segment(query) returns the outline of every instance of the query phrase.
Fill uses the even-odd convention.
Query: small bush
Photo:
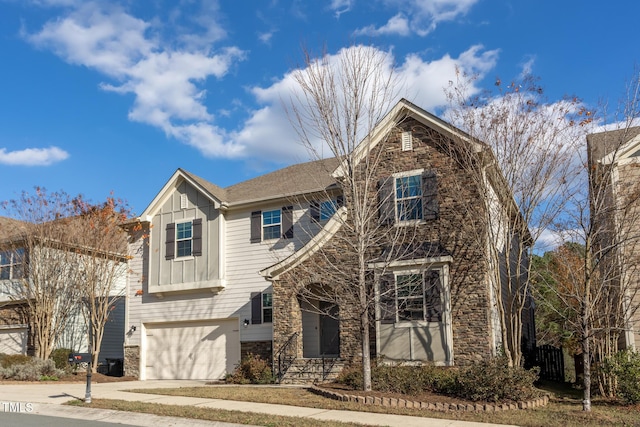
[[[533,385],[538,377],[538,372],[534,370],[528,371],[523,368],[509,368],[503,359],[491,359],[462,369],[443,367],[436,367],[432,365],[416,366],[379,365],[372,367],[372,388],[377,391],[415,395],[427,391],[453,396],[475,401],[489,401],[526,400],[537,396],[537,391]],[[362,369],[358,367],[351,367],[344,370],[336,381],[355,389],[363,389]]]
[[[602,368],[606,373],[613,374],[616,378],[616,394],[628,403],[635,404],[640,402],[640,353],[636,351],[625,350],[620,352],[608,359],[602,364]]]
[[[504,358],[494,358],[477,363],[462,370],[457,379],[456,394],[460,397],[474,401],[488,401],[495,402],[509,400],[520,401],[537,397],[538,393],[533,384],[538,380],[538,369],[526,370],[521,367],[509,367]]]
[[[54,361],[56,368],[62,370],[66,372],[71,372],[72,368],[68,362],[68,358],[69,354],[73,352],[71,349],[61,348],[53,350],[49,358]]]
[[[31,361],[32,357],[25,355],[17,354],[12,355],[3,355],[0,359],[0,367],[7,368],[16,365],[26,364]]]
[[[227,375],[226,380],[227,382],[237,384],[265,384],[274,383],[275,381],[271,368],[268,362],[256,355],[250,354],[240,361],[232,374]]]
[[[0,378],[17,380],[22,381],[37,381],[45,377],[51,380],[54,376],[56,379],[64,374],[63,370],[56,369],[55,364],[52,360],[42,360],[34,358],[25,364],[15,364],[5,368],[0,368]]]

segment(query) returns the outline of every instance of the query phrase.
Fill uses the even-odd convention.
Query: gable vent
[[[412,146],[412,131],[402,132],[402,151],[411,151],[413,147]]]
[[[187,209],[188,207],[188,199],[186,194],[181,194],[180,197],[180,208],[183,209]]]

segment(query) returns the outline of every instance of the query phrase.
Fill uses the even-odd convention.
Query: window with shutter
[[[381,224],[391,224],[395,221],[394,192],[394,181],[393,177],[387,177],[379,180],[378,185],[378,200],[379,218]]]
[[[379,278],[379,300],[381,323],[407,322],[441,322],[444,308],[439,270],[433,269],[423,271],[401,271],[394,274],[385,274]]]
[[[165,253],[165,258],[168,260],[175,258],[175,223],[169,223],[166,227]]]
[[[282,208],[282,238],[286,239],[290,239],[294,237],[293,222],[293,206],[287,206]]]

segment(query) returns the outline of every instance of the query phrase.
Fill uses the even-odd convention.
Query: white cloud
[[[296,143],[299,139],[283,107],[283,103],[288,104],[298,88],[292,73],[288,73],[280,80],[268,87],[252,87],[251,92],[262,107],[253,111],[250,119],[245,122],[244,127],[232,136],[236,144],[247,147],[246,151],[259,158],[271,158],[283,163],[297,162],[309,159],[309,154],[301,144]],[[471,74],[476,73],[481,77],[495,66],[499,51],[492,50],[486,51],[480,46],[474,46],[454,58],[448,55],[432,61],[427,61],[416,55],[408,55],[395,71],[403,89],[399,95],[428,110],[432,110],[447,105],[444,89],[450,81],[455,79],[456,68]],[[380,54],[387,55],[389,60],[385,63],[390,73],[393,65],[392,55],[378,50]],[[346,54],[347,48],[332,56],[331,61],[338,61],[340,55]],[[479,91],[479,87],[470,87],[470,92],[475,93]]]
[[[336,18],[340,18],[340,15],[350,11],[352,7],[355,0],[331,0],[330,9],[334,11]]]
[[[30,148],[22,150],[12,151],[8,151],[4,148],[0,148],[0,163],[3,164],[17,166],[47,166],[67,159],[69,155],[66,151],[54,146],[55,147],[43,148]]]
[[[29,41],[40,47],[50,49],[67,62],[92,68],[116,81],[118,83],[102,83],[100,88],[118,93],[132,93],[136,99],[129,115],[130,120],[149,124],[161,129],[168,135],[196,148],[206,156],[235,156],[242,152],[242,148],[229,141],[225,132],[212,124],[213,118],[203,103],[206,93],[197,86],[211,76],[221,78],[225,76],[233,64],[244,58],[244,52],[234,46],[220,49],[213,54],[201,47],[223,36],[211,18],[218,6],[213,6],[198,18],[207,29],[202,35],[187,35],[179,39],[183,41],[182,46],[168,48],[150,33],[151,24],[128,14],[118,7],[89,2],[70,12],[65,17],[50,21],[37,33],[27,36]]]
[[[393,34],[403,36],[407,36],[411,34],[411,30],[409,25],[409,21],[403,14],[399,13],[390,19],[386,24],[381,27],[377,28],[373,25],[368,26],[364,28],[355,31],[355,35],[363,35],[376,36],[391,35]]]
[[[440,22],[452,21],[468,13],[478,0],[379,0],[388,7],[398,11],[387,23],[379,27],[373,26],[369,26],[356,30],[355,34],[362,34],[371,36],[375,36],[393,34],[404,36],[414,33],[420,36],[424,36],[432,32]]]

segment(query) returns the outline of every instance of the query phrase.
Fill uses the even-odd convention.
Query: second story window
[[[395,179],[397,217],[398,221],[420,220],[423,218],[422,199],[422,192],[421,175],[413,175],[411,176],[399,177]]]
[[[190,220],[189,222],[176,223],[176,249],[177,257],[184,257],[192,255],[192,239],[193,235],[192,230],[192,223]]]
[[[4,251],[0,252],[0,280],[18,279],[22,278],[24,273],[23,270],[24,249],[18,249],[13,251]]]
[[[263,236],[264,240],[276,239],[280,238],[281,234],[281,212],[279,208],[278,210],[264,211],[262,214]]]
[[[194,256],[201,256],[203,252],[203,221],[200,217],[189,221],[185,221],[166,224],[165,259],[169,260],[179,258]]]

